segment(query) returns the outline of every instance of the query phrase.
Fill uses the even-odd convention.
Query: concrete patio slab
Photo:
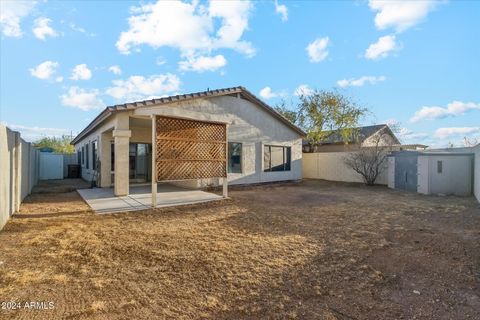
[[[104,188],[82,189],[77,190],[80,195],[96,213],[109,213],[142,210],[151,208],[151,191],[150,186],[130,186],[130,195],[121,197],[115,197],[112,188]],[[169,184],[158,184],[157,193],[157,208],[181,205],[200,203],[210,201],[223,199],[222,196],[198,190],[187,189]]]

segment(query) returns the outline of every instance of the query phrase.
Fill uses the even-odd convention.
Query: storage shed
[[[389,187],[392,188],[416,192],[424,194],[439,194],[464,196],[472,194],[473,187],[474,157],[474,153],[433,152],[405,151],[393,152],[389,157],[388,164],[388,169]]]

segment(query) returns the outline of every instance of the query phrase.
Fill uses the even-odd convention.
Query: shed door
[[[395,157],[395,188],[396,188],[408,191],[417,192],[417,157]]]

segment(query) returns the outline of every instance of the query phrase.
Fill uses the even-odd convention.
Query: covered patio
[[[99,214],[142,210],[152,208],[152,200],[151,187],[148,185],[142,185],[140,186],[130,186],[128,195],[124,196],[115,196],[113,188],[104,188],[82,189],[77,190],[81,196],[94,212]],[[195,190],[184,188],[168,183],[158,183],[156,197],[157,201],[156,208],[182,205],[193,204],[224,199],[221,195],[211,193],[199,190]]]

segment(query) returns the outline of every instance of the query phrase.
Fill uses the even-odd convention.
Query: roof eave
[[[258,98],[244,87],[242,86],[226,88],[173,96],[162,98],[147,100],[115,105],[107,107],[71,141],[72,146],[83,139],[90,131],[94,129],[110,116],[113,113],[133,110],[139,107],[148,107],[152,106],[172,103],[180,101],[187,101],[202,98],[209,98],[221,96],[238,93],[241,93],[248,97],[251,102],[258,104],[268,111],[272,115],[278,119],[301,136],[302,138],[306,136],[306,133],[287,119],[273,108]]]

